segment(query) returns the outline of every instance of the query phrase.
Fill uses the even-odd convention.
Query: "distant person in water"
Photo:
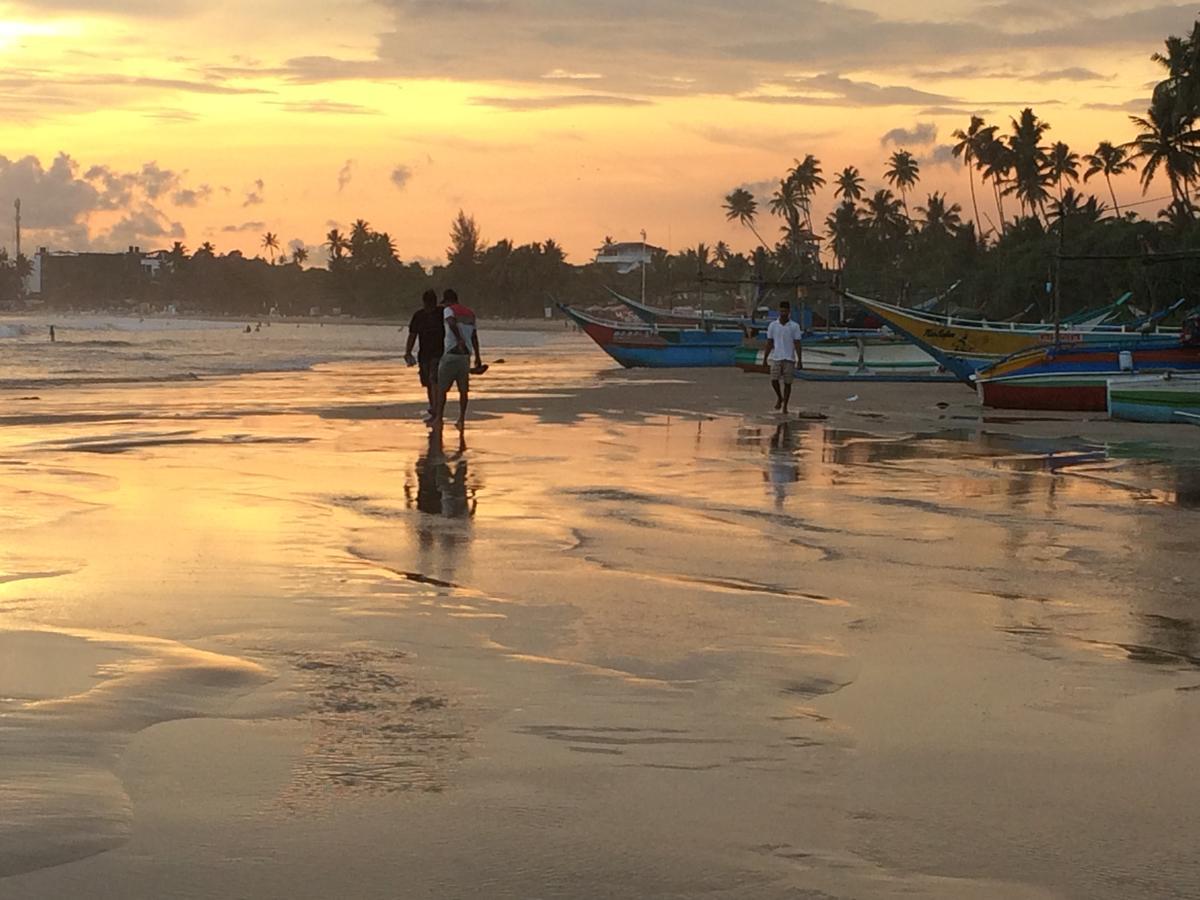
[[[779,304],[779,317],[769,325],[767,332],[766,357],[772,379],[771,383],[777,398],[775,409],[787,414],[802,335],[802,330],[797,322],[790,319],[790,305],[786,300]]]
[[[427,419],[432,419],[437,412],[438,384],[438,368],[445,342],[444,334],[443,311],[439,308],[437,293],[433,290],[426,290],[422,297],[422,308],[417,310],[411,317],[405,355],[406,362],[409,366],[418,365],[420,383],[426,390],[428,401]],[[417,356],[412,355],[417,346]]]
[[[49,329],[49,338],[50,342],[55,342],[56,340],[55,326],[50,324]]]
[[[452,288],[443,292],[444,351],[438,365],[438,402],[431,424],[439,426],[443,419],[450,386],[457,383],[459,391],[459,427],[464,426],[469,397],[469,381],[472,370],[471,357],[473,351],[475,363],[474,371],[480,374],[485,370],[481,358],[475,312],[459,302],[457,294]]]

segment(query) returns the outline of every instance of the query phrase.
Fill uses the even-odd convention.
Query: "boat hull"
[[[1159,376],[1111,378],[1107,383],[1107,408],[1111,418],[1128,421],[1156,423],[1200,423],[1200,375],[1166,378]]]
[[[736,351],[744,336],[742,329],[674,329],[643,327],[628,327],[595,319],[568,307],[562,308],[600,348],[624,368],[662,368],[729,367],[734,365]]]
[[[1146,339],[1146,334],[1137,330],[1125,331],[1118,327],[1101,325],[1095,319],[1055,329],[1052,324],[966,322],[948,317],[939,317],[906,309],[855,295],[847,295],[853,300],[882,318],[892,327],[919,343],[926,344],[941,352],[966,360],[997,360],[1030,349],[1047,346],[1085,346],[1095,344],[1135,344]],[[1176,336],[1178,331],[1158,330],[1155,335]]]
[[[981,403],[991,408],[1072,411],[1106,411],[1108,407],[1108,380],[1125,375],[1176,372],[1200,372],[1200,346],[1186,345],[1177,340],[1145,339],[1138,345],[1123,345],[1041,348],[1015,355],[977,373],[976,381]]]
[[[901,338],[876,334],[856,338],[816,336],[806,337],[801,344],[801,364],[796,373],[797,378],[813,380],[951,381],[956,377],[942,371],[938,363],[918,347]],[[765,340],[751,338],[743,342],[736,355],[736,364],[744,372],[767,373]]]

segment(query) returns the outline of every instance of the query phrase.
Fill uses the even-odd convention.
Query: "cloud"
[[[898,146],[907,145],[923,146],[932,144],[937,140],[938,128],[934,123],[919,123],[910,129],[899,127],[886,132],[880,139],[881,146],[886,146],[890,144]]]
[[[1045,71],[1037,73],[1029,77],[1029,80],[1043,81],[1054,80],[1060,80],[1081,82],[1092,81],[1108,81],[1108,77],[1089,69],[1080,67],[1070,67],[1062,69]]]
[[[261,204],[264,202],[263,197],[265,186],[263,179],[260,178],[255,180],[253,189],[246,192],[244,200],[242,204],[243,208]]]
[[[394,167],[389,179],[397,188],[403,190],[407,185],[413,174],[412,169],[408,166],[400,164]]]
[[[353,169],[356,162],[352,159],[347,159],[339,171],[337,177],[338,193],[342,192],[347,185],[351,182],[353,175]]]
[[[239,233],[263,231],[266,227],[266,223],[261,221],[247,221],[237,225],[231,224],[222,227],[221,231],[227,233]]]
[[[715,144],[749,149],[768,150],[777,150],[781,147],[795,147],[811,142],[823,140],[833,136],[835,132],[813,132],[793,131],[740,127],[706,126],[687,126],[689,131]]]
[[[953,147],[950,145],[939,145],[932,148],[930,152],[920,158],[919,163],[924,166],[933,166],[952,165],[958,162],[953,152]]]
[[[172,203],[177,206],[186,207],[196,207],[202,202],[207,200],[212,195],[212,187],[206,184],[202,184],[198,189],[189,189],[185,188],[177,191],[172,195]]]
[[[129,211],[107,231],[96,238],[92,245],[98,248],[117,249],[133,245],[138,245],[147,240],[153,241],[157,239],[181,240],[187,235],[181,223],[171,221],[157,209],[146,204],[136,209]]]
[[[825,73],[811,76],[791,76],[775,80],[767,86],[786,89],[789,93],[757,93],[740,98],[753,102],[792,105],[848,106],[855,107],[943,104],[962,102],[952,97],[902,85],[880,85],[870,82],[853,80],[834,73]]]
[[[1102,111],[1123,112],[1138,115],[1144,115],[1151,104],[1151,97],[1141,97],[1118,103],[1096,102],[1085,104],[1084,108],[1089,110]]]
[[[593,80],[602,79],[603,75],[599,73],[589,72],[573,72],[561,68],[557,68],[543,74],[541,78],[552,80]]]
[[[596,106],[632,107],[652,105],[650,101],[643,99],[610,95],[592,94],[582,95],[550,95],[531,97],[515,97],[479,96],[471,98],[471,104],[515,111],[547,110],[573,107]]]
[[[935,106],[926,108],[920,111],[919,114],[925,116],[971,116],[973,115],[986,116],[995,112],[991,109],[969,109],[961,107],[947,106]]]
[[[298,102],[294,101],[277,103],[276,105],[289,112],[298,113],[331,114],[340,115],[381,115],[379,110],[353,103],[324,100]]]

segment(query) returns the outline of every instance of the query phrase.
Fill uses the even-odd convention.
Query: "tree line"
[[[736,188],[723,199],[726,218],[744,224],[758,239],[763,268],[773,277],[819,288],[832,284],[898,302],[924,300],[959,282],[958,302],[995,317],[1050,313],[1050,286],[1058,279],[1066,311],[1097,305],[1130,290],[1145,307],[1155,309],[1184,296],[1200,300],[1196,277],[1200,274],[1197,193],[1200,182],[1200,20],[1188,36],[1167,38],[1164,51],[1151,56],[1165,71],[1145,115],[1129,116],[1136,133],[1126,142],[1103,141],[1082,155],[1063,141],[1049,141],[1050,124],[1027,107],[1002,127],[972,115],[967,126],[954,132],[953,156],[963,164],[969,180],[972,219],[943,193],[934,192],[910,208],[921,179],[920,161],[905,148],[893,152],[881,177],[890,186],[868,191],[860,169],[848,165],[833,177],[834,208],[823,223],[831,265],[822,266],[811,216],[812,200],[826,184],[820,160],[810,155],[795,161],[765,205],[780,221],[781,237],[770,246],[759,231],[760,201],[746,188]],[[1171,193],[1153,221],[1119,205],[1112,179],[1138,170],[1144,196],[1162,175]],[[1101,196],[1086,191],[1103,180]]]

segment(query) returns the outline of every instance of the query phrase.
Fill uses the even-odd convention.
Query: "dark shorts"
[[[419,355],[418,361],[420,384],[424,387],[428,387],[437,384],[437,375],[439,362],[441,357],[437,355]]]
[[[451,385],[457,382],[460,392],[468,392],[471,357],[467,354],[448,352],[441,357],[438,366],[438,385],[441,391],[447,391]]]

